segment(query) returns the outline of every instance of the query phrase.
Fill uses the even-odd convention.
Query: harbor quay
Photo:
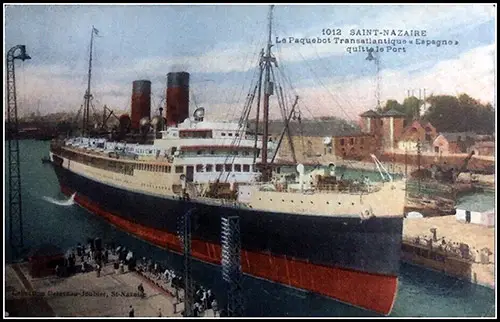
[[[403,230],[402,261],[421,266],[441,272],[451,276],[494,289],[495,285],[495,227],[489,227],[477,224],[458,221],[455,215],[440,216],[419,218],[404,218]]]
[[[120,266],[120,270],[115,268],[112,260],[103,265],[99,273],[94,269],[88,269],[84,272],[80,272],[64,277],[53,274],[43,277],[31,277],[29,263],[25,262],[6,264],[5,281],[5,295],[6,299],[5,316],[12,317],[129,317],[181,317],[184,309],[183,299],[184,295],[182,289],[176,291],[174,287],[161,282],[154,276]],[[199,313],[200,317],[206,316],[210,317],[219,316],[218,312],[214,313],[213,309],[207,309]],[[142,284],[143,294],[137,289]],[[77,268],[82,264],[78,261]]]

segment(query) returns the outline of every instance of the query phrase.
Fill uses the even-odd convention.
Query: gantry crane
[[[8,157],[9,193],[9,238],[10,246],[15,254],[22,249],[23,245],[22,203],[21,192],[21,181],[19,154],[18,129],[18,118],[16,94],[15,73],[15,60],[19,59],[23,61],[32,58],[26,52],[25,45],[18,45],[11,48],[7,54],[7,125]],[[14,227],[19,230],[15,232]]]

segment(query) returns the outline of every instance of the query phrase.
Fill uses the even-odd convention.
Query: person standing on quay
[[[134,310],[131,304],[130,306],[129,317],[134,317],[135,315],[134,314]]]
[[[213,299],[212,303],[211,301],[211,305],[213,312],[215,318],[218,308],[216,299]]]

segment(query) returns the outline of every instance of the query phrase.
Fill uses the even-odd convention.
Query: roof
[[[495,146],[495,142],[491,141],[479,141],[474,144],[475,147],[490,147],[494,148]]]
[[[49,257],[56,256],[61,255],[59,256],[64,256],[64,253],[62,249],[54,245],[50,244],[44,244],[39,247],[30,251],[30,252],[27,257]]]
[[[420,140],[420,135],[418,131],[411,131],[411,128],[409,128],[404,131],[399,140],[400,141],[418,141],[419,138]]]
[[[333,120],[302,120],[302,123],[294,122],[290,122],[289,126],[291,135],[294,136],[300,136],[323,137],[328,136],[332,137],[337,136],[352,136],[361,134],[361,130],[356,126],[352,126]],[[280,135],[284,126],[282,121],[276,122],[269,122],[269,133],[273,135]]]
[[[495,209],[495,198],[494,194],[486,193],[482,193],[484,194],[467,195],[459,199],[456,204],[455,208],[458,209],[466,210],[483,213],[484,212],[489,212],[493,209]]]
[[[427,126],[433,127],[431,123],[426,121],[414,120],[414,121],[403,129],[403,132],[399,140],[402,141],[417,141],[420,137],[420,133],[418,132],[418,128],[420,128],[427,132],[426,129]],[[417,131],[413,131],[414,126],[416,129],[417,127]]]
[[[368,110],[368,111],[363,112],[365,113],[360,114],[361,117],[380,117],[380,116],[376,111],[372,110]]]
[[[465,140],[467,136],[473,139],[475,138],[475,133],[471,132],[442,132],[438,134],[442,135],[448,142],[457,142],[458,140],[459,135],[462,141],[464,141]]]
[[[418,121],[423,128],[427,127],[428,126],[432,127],[433,128],[435,127],[428,121]]]
[[[403,117],[407,116],[403,113],[393,108],[381,114],[380,115],[380,116],[385,117]]]

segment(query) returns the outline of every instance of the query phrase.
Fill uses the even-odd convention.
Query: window
[[[229,134],[228,132],[228,136],[230,136],[230,137],[234,134],[230,132]]]
[[[203,166],[202,164],[198,164],[197,166],[196,164],[196,172],[203,172]]]
[[[340,140],[340,145],[343,146],[344,144],[345,143],[343,138],[341,139]]]
[[[182,166],[176,166],[175,169],[175,173],[183,173],[184,171],[184,167]]]
[[[235,133],[235,136],[238,137],[239,137],[239,133]]]
[[[226,136],[226,133],[222,132],[221,135],[222,136]]]
[[[212,150],[211,149],[210,154],[213,154],[211,155],[215,154],[214,150]]]
[[[250,165],[246,164],[244,164],[243,167],[243,172],[250,172]]]
[[[197,152],[198,155],[201,155],[202,153],[201,149],[200,151],[199,149]]]
[[[248,151],[244,151],[241,153],[245,156],[248,156],[249,154],[249,152]]]
[[[355,138],[350,138],[350,144],[353,145],[354,145],[355,140],[353,139]]]
[[[207,164],[205,170],[207,172],[212,172],[213,170],[213,165],[211,164]]]
[[[222,172],[223,170],[223,165],[221,164],[216,164],[216,172]]]
[[[239,164],[235,164],[234,167],[234,171],[237,172],[241,172],[241,165]]]
[[[224,171],[228,172],[232,171],[232,164],[225,164],[224,169]]]

